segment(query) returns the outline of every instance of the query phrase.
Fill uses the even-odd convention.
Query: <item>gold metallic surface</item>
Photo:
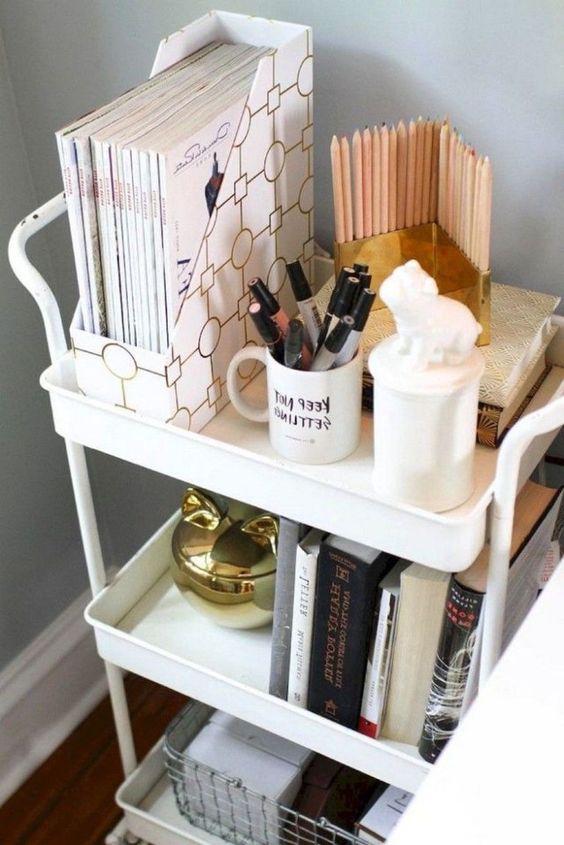
[[[384,234],[334,245],[335,275],[344,266],[352,266],[355,262],[368,264],[372,279],[371,288],[377,291],[381,283],[398,266],[411,259],[416,259],[424,269],[436,280],[440,293],[462,302],[467,305],[482,326],[482,332],[478,340],[478,346],[490,344],[491,323],[490,314],[490,293],[491,271],[480,272],[439,225],[435,223],[427,223]],[[374,308],[386,307],[377,296]]]
[[[187,488],[182,505],[182,517],[174,531],[172,539],[173,564],[172,575],[176,584],[189,601],[189,590],[216,606],[220,605],[226,612],[219,617],[215,611],[212,615],[215,621],[230,627],[229,607],[244,604],[250,604],[245,613],[246,627],[252,627],[270,620],[273,610],[278,531],[278,519],[272,515],[240,503],[231,502],[196,488]],[[205,611],[207,604],[200,602],[197,609]],[[252,614],[253,605],[257,612]]]

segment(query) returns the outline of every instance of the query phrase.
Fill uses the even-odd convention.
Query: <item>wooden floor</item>
[[[103,845],[105,837],[119,821],[120,813],[114,802],[114,793],[123,779],[109,702],[107,697],[76,730],[0,809],[0,845]],[[165,727],[186,701],[186,697],[132,675],[125,680],[138,756],[142,758],[162,733]]]

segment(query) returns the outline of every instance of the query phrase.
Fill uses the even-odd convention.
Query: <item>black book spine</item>
[[[308,709],[350,728],[357,729],[361,703],[369,642],[379,581],[395,559],[381,552],[377,560],[369,564],[324,542],[320,549],[316,592],[308,698]]]
[[[446,602],[444,616],[419,747],[419,751],[422,757],[429,762],[434,762],[440,754],[457,727],[460,719],[477,633],[479,619],[484,597],[483,593],[461,586],[453,576],[450,581]]]

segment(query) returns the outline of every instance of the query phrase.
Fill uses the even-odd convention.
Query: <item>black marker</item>
[[[338,354],[335,362],[337,366],[344,364],[352,360],[358,349],[360,343],[361,335],[369,316],[371,309],[376,297],[376,292],[368,289],[363,289],[359,295],[351,313],[354,323],[353,328],[344,345]]]
[[[321,348],[328,333],[334,311],[335,303],[340,294],[340,290],[350,276],[354,276],[354,271],[352,267],[343,267],[340,271],[331,295],[327,308],[317,343],[317,351]]]
[[[290,319],[289,326],[284,342],[284,365],[292,369],[308,369],[304,365],[304,348],[308,351],[304,343],[304,327],[300,320],[294,319]]]
[[[288,327],[289,318],[276,299],[264,283],[261,278],[255,276],[248,284],[249,289],[252,296],[261,306],[264,313],[273,321],[277,324],[283,336],[285,335]]]
[[[299,260],[297,260],[286,265],[292,288],[303,322],[305,328],[306,340],[312,350],[316,347],[322,323],[315,300],[313,298],[312,291]]]
[[[369,271],[369,265],[361,263],[354,263],[353,268],[355,272],[355,274],[359,275],[362,273],[366,273],[366,275]]]
[[[284,363],[284,341],[282,333],[277,325],[263,309],[260,303],[254,302],[249,305],[248,312],[252,319],[261,337],[270,350],[273,357],[280,363]]]
[[[352,330],[355,322],[351,316],[347,315],[340,319],[339,323],[335,327],[328,335],[326,341],[313,360],[311,367],[311,371],[322,371],[329,370],[335,363],[337,356],[343,347]]]
[[[354,302],[353,303],[353,308],[359,298],[360,294],[363,289],[370,289],[372,276],[369,274],[361,271],[358,275],[359,283]]]

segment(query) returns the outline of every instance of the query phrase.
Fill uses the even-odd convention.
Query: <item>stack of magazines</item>
[[[261,57],[274,51],[270,48],[213,42],[113,101],[61,129],[56,135],[63,177],[78,280],[83,329],[115,340],[161,353],[167,350],[181,305],[190,285],[194,266],[215,204],[241,116]]]

